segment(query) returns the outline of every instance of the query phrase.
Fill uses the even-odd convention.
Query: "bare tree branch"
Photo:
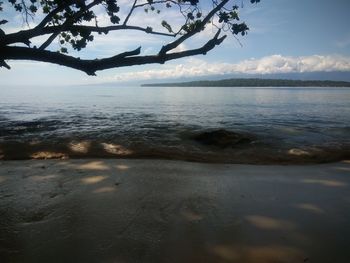
[[[4,67],[8,69],[12,69],[11,68],[5,61],[0,59],[0,67]]]
[[[211,50],[217,45],[220,45],[227,36],[219,37],[220,31],[218,31],[215,36],[200,48],[185,51],[159,55],[139,56],[141,49],[140,47],[134,50],[127,52],[125,52],[109,58],[89,60],[85,60],[55,52],[45,50],[35,49],[24,47],[16,47],[10,46],[0,47],[0,59],[4,61],[8,59],[15,60],[29,60],[45,62],[61,65],[76,69],[84,72],[90,75],[95,75],[96,71],[127,66],[149,64],[155,63],[162,64],[167,61],[200,54],[204,55]]]
[[[126,25],[135,8],[137,1],[138,0],[134,0],[134,2],[130,10],[130,11],[125,19],[123,23],[123,25]]]

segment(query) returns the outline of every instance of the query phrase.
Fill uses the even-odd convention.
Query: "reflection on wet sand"
[[[118,170],[127,170],[131,168],[127,165],[119,164],[115,166]]]
[[[0,183],[1,183],[5,182],[7,178],[4,176],[0,176]]]
[[[102,193],[107,193],[114,192],[116,189],[116,187],[101,187],[96,189],[92,192],[97,194]]]
[[[182,214],[186,220],[191,221],[198,221],[203,219],[203,216],[195,212],[188,210],[184,211],[183,210]]]
[[[299,203],[301,204],[296,204],[295,207],[311,212],[319,214],[322,214],[326,212],[318,206],[314,204],[306,203]]]
[[[81,180],[83,184],[95,184],[100,182],[106,179],[108,177],[106,176],[88,176],[90,177],[82,178]]]
[[[58,177],[58,175],[48,174],[50,175],[35,175],[30,177],[31,180],[37,181],[50,180]]]
[[[335,167],[336,170],[346,171],[350,172],[350,168],[348,167]]]
[[[302,182],[309,184],[317,184],[330,187],[343,187],[347,186],[347,183],[341,181],[335,180],[316,179],[315,179],[304,179]]]
[[[276,230],[292,230],[296,228],[295,226],[296,225],[291,222],[284,220],[277,219],[265,216],[257,215],[253,215],[251,216],[247,216],[246,219],[249,223],[256,227],[261,229]]]
[[[289,263],[304,262],[305,258],[304,253],[299,249],[292,247],[275,245],[267,246],[251,246],[229,245],[217,245],[212,250],[221,260],[217,262],[225,261],[223,262],[227,262],[258,263],[272,263],[276,262],[281,263]]]
[[[86,163],[79,166],[78,167],[79,169],[86,170],[109,170],[110,168],[101,161],[90,161]]]

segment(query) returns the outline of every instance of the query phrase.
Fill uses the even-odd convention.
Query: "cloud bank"
[[[200,59],[193,58],[187,59],[185,63],[174,65],[165,65],[162,69],[154,70],[135,71],[128,73],[122,73],[115,76],[110,80],[117,81],[147,80],[154,79],[182,78],[185,77],[194,77],[210,75],[217,75],[232,74],[236,73],[241,74],[265,74],[288,73],[322,72],[343,71],[350,71],[350,57],[347,57],[335,55],[324,56],[318,55],[295,57],[277,55],[273,55],[257,59],[252,59],[246,60],[236,63],[210,63]]]

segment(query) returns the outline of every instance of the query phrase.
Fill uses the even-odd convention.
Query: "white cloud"
[[[334,55],[326,56],[317,55],[298,57],[293,57],[278,55],[273,55],[257,59],[252,59],[246,60],[236,63],[210,63],[200,59],[193,58],[187,59],[185,63],[174,65],[166,65],[161,69],[155,70],[153,69],[149,70],[120,73],[112,77],[108,77],[107,81],[124,81],[139,80],[162,79],[173,78],[190,77],[238,73],[257,74],[290,73],[315,72],[320,71],[324,71],[328,72],[333,71],[350,71],[350,57],[346,57]]]
[[[90,84],[123,82],[132,81],[140,81],[162,79],[176,79],[188,77],[193,77],[232,74],[236,73],[261,74],[310,72],[325,71],[346,71],[350,73],[350,57],[334,55],[325,56],[315,55],[311,56],[295,57],[277,55],[273,55],[257,59],[252,59],[246,60],[236,63],[221,63],[209,62],[193,57],[182,60],[182,63],[165,64],[161,66],[156,65],[152,68],[146,65],[144,70],[137,70],[137,68],[123,68],[99,72],[97,77],[88,77],[84,73],[71,69],[54,65],[29,61],[11,61],[12,70],[8,70],[4,69],[0,70],[0,76],[5,84],[13,83],[20,84],[29,82],[34,83],[46,84],[53,83],[57,80],[61,84]],[[178,49],[185,49],[187,46],[182,46]],[[19,80],[18,75],[24,76]],[[148,53],[154,53],[150,49]],[[60,80],[66,79],[64,83]]]

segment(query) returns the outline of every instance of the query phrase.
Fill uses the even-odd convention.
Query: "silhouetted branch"
[[[138,0],[134,0],[134,2],[130,10],[123,23],[123,25],[126,25],[135,8],[137,1]]]
[[[10,68],[5,60],[31,60],[51,63],[65,66],[83,71],[90,75],[95,75],[96,71],[112,68],[153,63],[165,63],[166,61],[200,54],[204,55],[222,42],[227,36],[220,37],[221,30],[228,30],[235,36],[240,33],[243,37],[249,29],[245,23],[238,22],[239,18],[237,11],[238,7],[233,0],[209,0],[210,6],[199,1],[181,0],[153,0],[141,1],[135,0],[121,4],[128,9],[124,21],[120,25],[120,5],[118,0],[68,0],[32,1],[20,0],[20,4],[15,1],[8,1],[22,16],[33,15],[39,10],[47,14],[38,25],[31,29],[22,30],[14,33],[6,34],[0,28],[0,67]],[[103,34],[119,30],[133,30],[160,36],[173,37],[173,41],[161,47],[157,55],[140,56],[141,47],[131,51],[124,52],[108,58],[89,60],[67,55],[69,46],[77,52],[87,47],[87,43],[94,40],[94,33]],[[148,25],[141,21],[136,25],[128,25],[131,18],[135,13],[137,8],[145,8],[146,12],[152,11],[156,14],[174,7],[183,17],[182,22],[174,32],[171,24],[164,20],[157,20],[168,32],[154,31],[152,27],[156,22]],[[215,16],[218,16],[218,30],[214,37],[199,48],[178,52],[174,50],[182,43],[203,31],[208,23],[213,22]],[[109,26],[98,27],[98,23],[102,15],[97,12],[96,6],[103,7],[110,22]],[[31,45],[31,38],[48,35],[47,39],[38,48]],[[60,51],[45,50],[59,36]],[[13,46],[18,43],[25,43],[27,47]],[[0,20],[0,24],[5,24],[7,20]],[[205,7],[204,16],[201,7]],[[260,0],[249,0],[254,3]]]
[[[169,51],[175,48],[188,39],[201,31],[210,20],[215,14],[217,12],[229,2],[229,0],[224,0],[214,8],[208,14],[195,28],[182,36],[174,41],[162,47],[162,48],[159,53],[160,54],[164,54]]]
[[[34,29],[23,30],[18,32],[5,35],[4,40],[4,44],[24,43],[28,45],[30,43],[29,39],[42,35],[49,34],[64,32],[63,26],[51,26],[43,28],[40,32]],[[75,31],[86,30],[91,32],[102,33],[107,34],[108,32],[122,30],[132,30],[141,31],[150,34],[165,36],[170,37],[174,37],[177,35],[175,34],[166,33],[162,32],[154,31],[150,28],[145,28],[138,26],[121,25],[101,27],[90,26],[78,25],[73,25],[69,27],[69,30]]]
[[[163,64],[167,61],[180,58],[202,54],[203,56],[217,45],[220,45],[227,36],[219,37],[220,30],[218,31],[215,36],[206,43],[206,44],[199,48],[185,51],[159,55],[139,56],[141,49],[141,47],[131,51],[122,53],[109,58],[89,60],[85,60],[56,52],[25,47],[4,46],[0,48],[0,58],[2,61],[7,59],[18,60],[29,60],[52,63],[80,70],[90,75],[95,75],[96,71],[120,67],[157,63]]]
[[[80,18],[84,13],[85,12],[98,4],[102,3],[101,2],[101,0],[96,0],[94,1],[88,5],[80,9],[73,17],[66,20],[60,28],[61,28],[61,31],[59,30],[55,31],[40,47],[39,49],[44,49],[49,46],[56,37],[63,31],[67,30],[71,26],[76,22],[76,20]]]

